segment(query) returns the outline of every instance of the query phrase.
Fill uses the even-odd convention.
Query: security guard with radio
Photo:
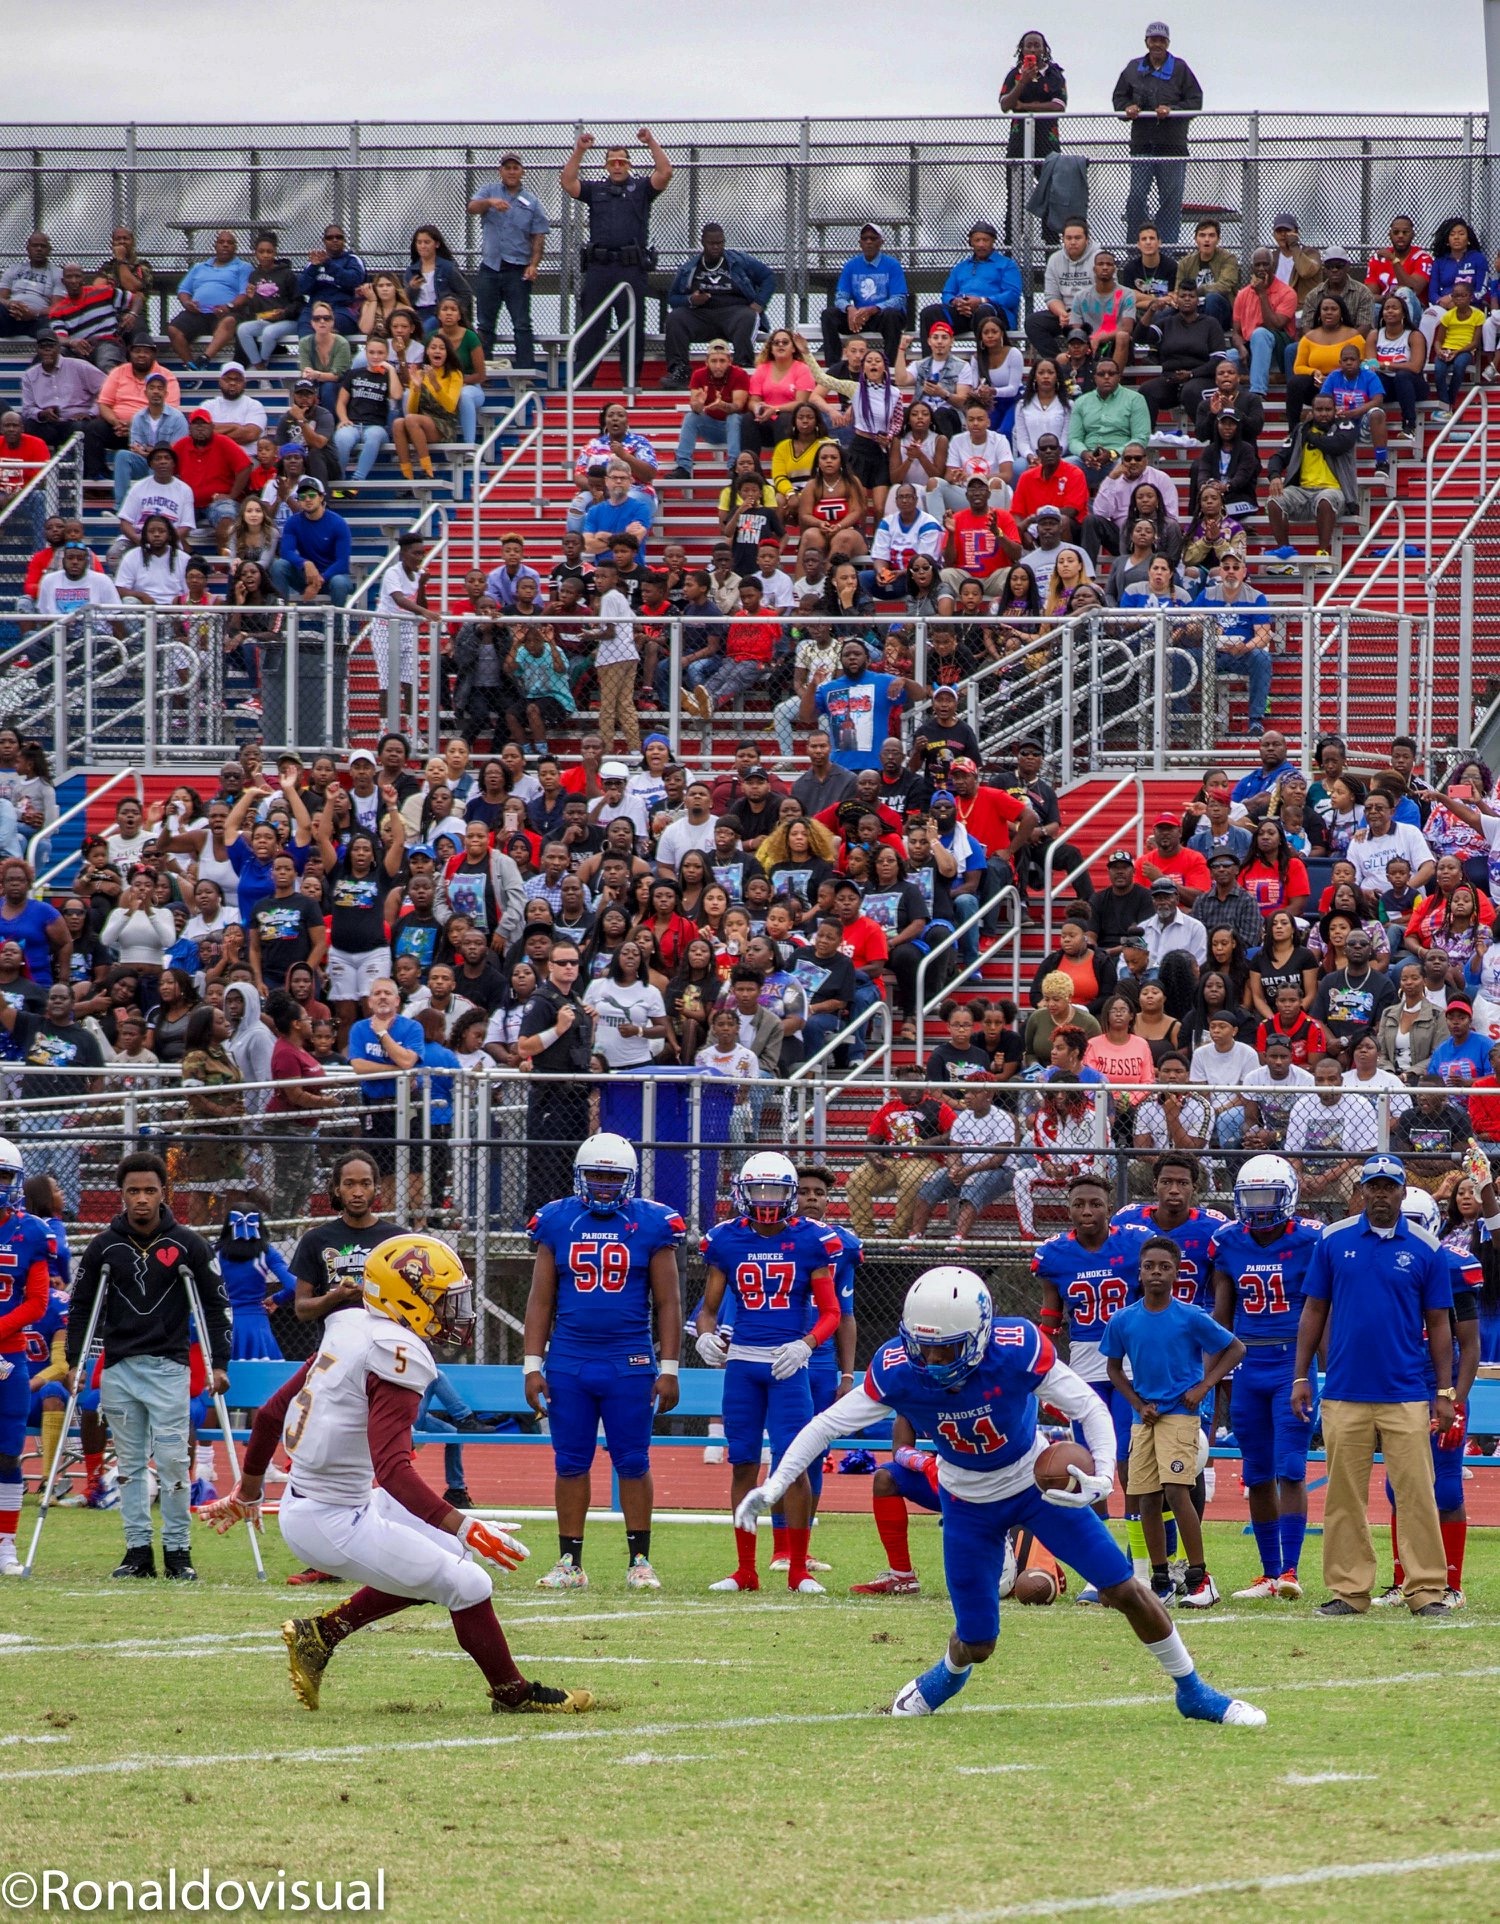
[[[595,144],[593,133],[582,132],[559,177],[563,191],[589,208],[589,237],[581,253],[583,273],[579,314],[587,315],[624,282],[635,295],[636,326],[633,344],[634,378],[638,384],[643,357],[649,270],[655,265],[655,252],[649,245],[650,206],[672,179],[672,164],[649,128],[642,127],[636,137],[649,151],[654,164],[650,175],[632,174],[629,149],[615,145],[605,151],[605,178],[601,181],[580,181],[579,170],[583,157]],[[578,343],[578,364],[586,366],[610,330],[628,317],[624,295],[617,297]],[[592,385],[598,370],[586,376],[585,385]]]

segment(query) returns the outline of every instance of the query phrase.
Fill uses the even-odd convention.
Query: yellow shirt
[[[1452,352],[1466,351],[1472,347],[1483,325],[1485,316],[1477,307],[1472,306],[1467,314],[1462,316],[1454,309],[1446,313],[1437,330],[1437,346]]]
[[[817,452],[826,442],[826,437],[819,438],[802,454],[794,454],[792,439],[788,437],[774,446],[771,462],[771,480],[778,493],[785,495],[798,493],[811,477]]]
[[[1320,343],[1305,334],[1298,342],[1294,371],[1297,375],[1324,375],[1337,371],[1344,347],[1351,345],[1358,346],[1363,357],[1365,343],[1363,338],[1357,335],[1348,340],[1335,343]]]
[[[1328,489],[1341,492],[1337,478],[1323,455],[1314,448],[1304,445],[1300,466],[1300,479],[1298,485],[1305,489],[1314,490]]]

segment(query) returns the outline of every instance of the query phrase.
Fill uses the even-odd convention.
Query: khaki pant
[[[1446,1581],[1446,1562],[1436,1506],[1430,1440],[1430,1414],[1427,1402],[1379,1403],[1327,1400],[1322,1403],[1322,1424],[1327,1454],[1327,1481],[1323,1544],[1323,1574],[1329,1590],[1361,1612],[1368,1609],[1376,1576],[1376,1563],[1368,1520],[1369,1483],[1376,1449],[1382,1451],[1400,1522],[1401,1554],[1405,1570],[1404,1599],[1412,1611],[1443,1598]]]
[[[640,726],[633,699],[633,688],[639,664],[635,659],[595,666],[599,685],[598,730],[603,740],[606,758],[613,753],[617,733],[623,733],[629,752],[638,753],[640,749]]]
[[[898,1198],[891,1233],[898,1237],[908,1236],[914,1208],[922,1183],[941,1172],[941,1164],[928,1159],[904,1156],[879,1163],[869,1160],[862,1162],[849,1176],[847,1191],[850,1218],[855,1234],[865,1239],[878,1234],[871,1204],[875,1197],[896,1194]]]
[[[1196,1481],[1198,1448],[1201,1426],[1197,1416],[1186,1412],[1159,1416],[1153,1424],[1136,1423],[1131,1434],[1126,1486],[1127,1496],[1158,1493],[1166,1486],[1190,1486]]]

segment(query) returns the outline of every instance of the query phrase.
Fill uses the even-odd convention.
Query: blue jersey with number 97
[[[720,1313],[724,1322],[733,1324],[735,1344],[750,1347],[776,1347],[803,1336],[818,1319],[812,1308],[812,1276],[821,1271],[834,1269],[844,1253],[838,1233],[826,1225],[796,1216],[766,1233],[742,1217],[721,1222],[702,1241],[705,1263],[724,1272],[733,1301]]]
[[[547,1356],[548,1370],[577,1370],[594,1363],[612,1363],[621,1370],[655,1371],[651,1321],[650,1263],[657,1250],[676,1248],[686,1237],[686,1224],[676,1212],[654,1201],[639,1198],[603,1216],[571,1196],[545,1204],[527,1227],[533,1248],[546,1247],[553,1255],[558,1279],[555,1319]]]

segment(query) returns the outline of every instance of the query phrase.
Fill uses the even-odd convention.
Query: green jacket
[[[1149,413],[1143,396],[1139,390],[1120,385],[1108,399],[1096,391],[1086,392],[1074,403],[1069,420],[1068,447],[1071,455],[1102,448],[1118,451],[1131,441],[1138,441],[1146,446],[1151,431]]]

